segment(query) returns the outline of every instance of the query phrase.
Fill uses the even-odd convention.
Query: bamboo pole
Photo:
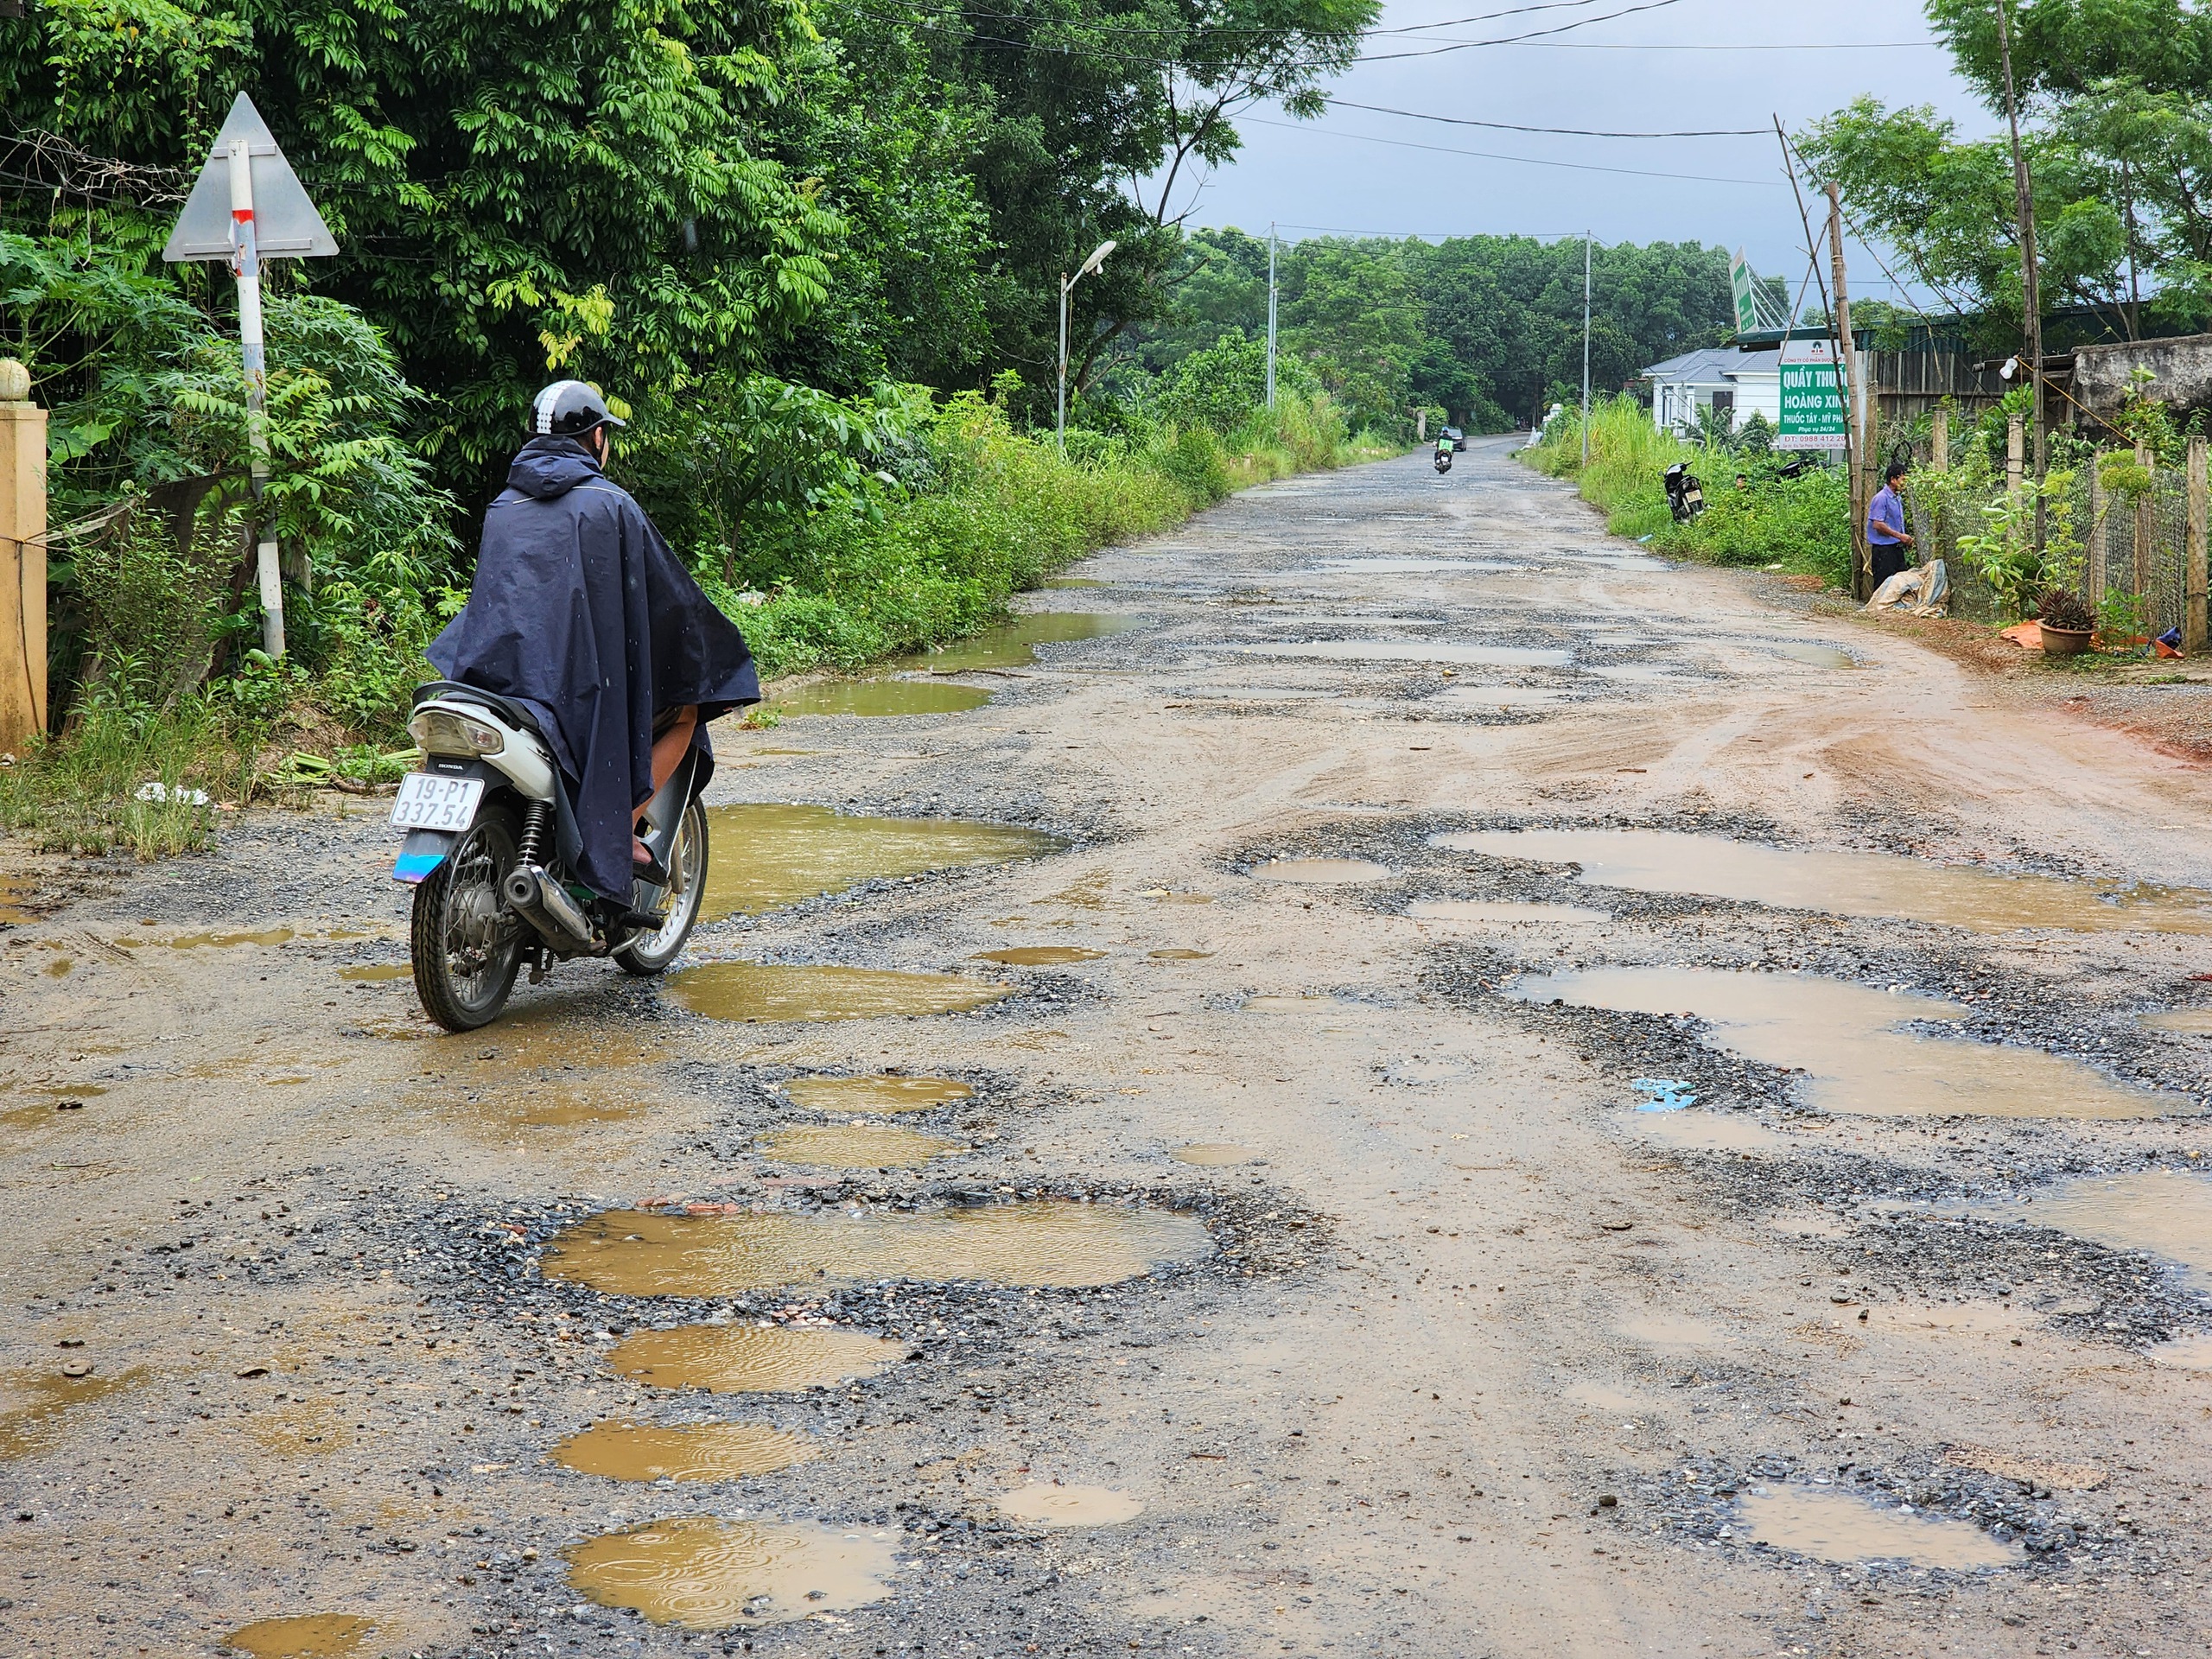
[[[2207,637],[2207,576],[2208,519],[2212,519],[2212,490],[2208,490],[2208,439],[2198,435],[2187,441],[2187,528],[2183,651],[2192,655],[2204,649]]]

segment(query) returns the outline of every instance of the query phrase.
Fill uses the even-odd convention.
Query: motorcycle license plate
[[[480,779],[460,779],[415,772],[402,779],[391,821],[395,827],[411,830],[423,829],[456,832],[466,830],[473,821],[485,786]]]

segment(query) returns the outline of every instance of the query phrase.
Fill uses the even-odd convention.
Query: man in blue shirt
[[[1908,469],[1901,461],[1892,461],[1885,470],[1884,487],[1871,499],[1866,527],[1869,548],[1872,588],[1878,592],[1884,582],[1908,568],[1915,538],[1906,531],[1904,507],[1897,486]]]

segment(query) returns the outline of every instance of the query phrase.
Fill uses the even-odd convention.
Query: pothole
[[[782,718],[826,716],[893,717],[944,715],[971,711],[990,702],[991,690],[941,680],[886,677],[818,680],[798,686],[770,690],[768,705]]]
[[[1010,1518],[1039,1528],[1071,1529],[1116,1525],[1129,1521],[1143,1511],[1144,1503],[1128,1493],[1108,1488],[1037,1483],[1000,1496],[995,1502],[997,1508]]]
[[[1449,831],[1429,838],[1434,847],[1500,858],[1580,866],[1576,879],[1587,885],[1659,893],[1694,895],[1848,916],[1929,921],[1991,934],[2030,928],[2209,934],[2212,926],[2212,892],[2139,883],[2075,881],[2044,876],[2001,874],[1883,854],[1787,849],[1748,842],[1657,830],[1607,829]]]
[[[1908,1507],[1884,1508],[1848,1492],[1793,1485],[1753,1489],[1737,1498],[1737,1510],[1752,1542],[1837,1564],[1866,1561],[1895,1561],[1924,1567],[1966,1570],[2012,1566],[2024,1559],[2024,1552],[1965,1522],[1918,1514]]]
[[[856,1077],[817,1076],[791,1078],[781,1085],[783,1092],[795,1105],[820,1112],[887,1114],[928,1110],[942,1105],[970,1097],[976,1092],[970,1084],[949,1078],[879,1074]]]
[[[354,1615],[329,1613],[276,1618],[250,1624],[225,1636],[222,1645],[257,1659],[346,1659],[358,1653],[378,1628],[373,1620]]]
[[[971,1011],[1011,995],[1010,987],[950,976],[833,966],[797,966],[731,962],[705,964],[677,972],[669,982],[669,995],[681,1006],[706,1018],[734,1022],[824,1022],[900,1016],[917,1017]]]
[[[906,1357],[903,1344],[850,1330],[734,1325],[692,1325],[637,1332],[613,1346],[606,1357],[611,1370],[657,1389],[696,1388],[715,1393],[794,1392],[879,1375]]]
[[[971,959],[993,962],[1011,966],[1043,966],[1063,965],[1103,959],[1109,953],[1099,950],[1076,946],[1039,945],[1014,947],[975,953]]]
[[[577,1472],[624,1481],[724,1481],[772,1473],[813,1459],[817,1449],[808,1437],[758,1423],[711,1423],[669,1427],[601,1423],[563,1440],[551,1453],[557,1462]]]
[[[1937,999],[1891,994],[1810,976],[1698,969],[1620,968],[1525,976],[1507,992],[1515,1000],[1541,1005],[1554,1001],[1633,1014],[1691,1016],[1707,1023],[1709,1046],[1756,1063],[1802,1073],[1793,1087],[1802,1103],[1828,1112],[1885,1116],[1968,1116],[2016,1118],[2129,1119],[2193,1109],[2192,1103],[2120,1087],[2082,1063],[2029,1049],[1914,1036],[1896,1028],[1904,1021],[1961,1020],[1969,1010]]]
[[[1395,874],[1386,866],[1357,858],[1281,858],[1255,866],[1250,873],[1255,879],[1297,884],[1339,885],[1365,883],[1389,879]]]
[[[993,865],[1056,853],[1068,846],[1065,839],[1040,831],[975,820],[892,818],[842,815],[825,806],[775,804],[742,804],[708,809],[711,840],[730,851],[710,866],[699,919],[714,921],[733,914],[755,915],[882,878],[894,878],[953,868]]]
[[[727,1520],[697,1516],[658,1522],[590,1540],[569,1550],[571,1584],[600,1605],[631,1610],[656,1623],[706,1630],[774,1624],[858,1608],[884,1599],[894,1560],[888,1540],[814,1525]]]
[[[609,1211],[560,1232],[548,1244],[541,1271],[547,1279],[575,1281],[611,1294],[705,1297],[810,1282],[849,1285],[894,1278],[937,1282],[968,1281],[1015,1286],[1093,1287],[1116,1283],[1210,1253],[1212,1243],[1198,1218],[1179,1211],[1057,1199],[1037,1199],[913,1214],[845,1213],[821,1217],[789,1215],[690,1217],[636,1211]]]
[[[964,1143],[894,1126],[801,1126],[782,1130],[763,1140],[759,1147],[763,1154],[778,1161],[824,1168],[880,1169],[916,1166],[951,1152],[964,1149]]]

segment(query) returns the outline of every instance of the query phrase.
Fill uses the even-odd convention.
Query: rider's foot
[[[643,866],[651,865],[653,861],[652,855],[641,839],[633,836],[632,861],[634,865]]]

